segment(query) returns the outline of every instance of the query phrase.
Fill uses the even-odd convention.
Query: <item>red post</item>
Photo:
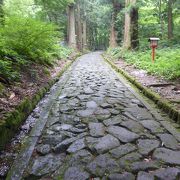
[[[155,59],[155,47],[152,47],[152,63],[154,63]]]
[[[153,45],[151,46],[152,50],[152,63],[156,62],[155,61],[155,50],[157,46],[158,45]]]

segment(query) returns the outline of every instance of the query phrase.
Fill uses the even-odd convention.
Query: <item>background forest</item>
[[[177,0],[86,0],[20,0],[0,0],[0,82],[6,84],[18,81],[21,71],[25,67],[31,67],[32,64],[42,64],[46,66],[52,65],[55,59],[60,59],[68,56],[73,51],[77,50],[81,51],[90,50],[108,50],[108,53],[115,58],[123,58],[129,63],[133,64],[138,67],[145,69],[149,72],[161,75],[169,79],[177,79],[180,75],[179,47],[180,31],[180,18],[179,13],[180,5]],[[154,36],[161,38],[160,43],[159,50],[157,54],[157,61],[156,65],[152,65],[148,38]]]

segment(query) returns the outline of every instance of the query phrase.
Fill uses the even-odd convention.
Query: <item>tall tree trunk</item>
[[[137,49],[139,44],[138,35],[138,10],[135,6],[136,4],[136,0],[126,0],[126,9],[128,6],[132,6],[130,12],[126,12],[125,15],[125,20],[124,31],[124,35],[123,48],[126,49]]]
[[[76,49],[76,43],[77,45],[76,41],[75,26],[75,18],[74,5],[70,5],[69,7],[68,5],[68,26],[69,30],[68,35],[68,46],[72,48]]]
[[[131,48],[134,49],[138,49],[139,45],[138,29],[138,8],[134,7],[132,7],[131,12]]]
[[[78,0],[77,5],[77,39],[78,43],[77,41],[78,47],[78,48],[81,52],[82,50],[82,43],[83,45],[82,40],[82,23],[81,18],[80,5]]]
[[[116,42],[117,36],[115,29],[115,19],[114,21],[115,17],[114,19],[114,14],[113,12],[111,25],[110,36],[109,45],[112,49],[113,48],[117,46],[117,40]]]
[[[131,31],[130,33],[131,27],[131,19],[130,14],[131,13],[127,12],[125,14],[125,20],[124,31],[124,35],[123,48],[128,49],[132,48],[131,47]],[[125,7],[127,8],[130,4],[130,0],[125,0]]]
[[[117,16],[120,11],[122,8],[122,4],[120,3],[116,0],[112,0],[113,8],[112,20],[111,25],[110,35],[109,44],[110,47],[116,47],[118,45],[117,40],[117,33],[118,35],[117,29],[115,23],[117,19]]]
[[[3,4],[4,0],[0,0],[0,25],[4,24],[4,17]]]
[[[83,49],[87,49],[87,24],[85,19],[83,22]]]
[[[173,1],[172,0],[168,0],[168,39],[172,39],[173,37],[173,18],[172,9],[172,5]]]
[[[165,36],[164,35],[164,28],[162,14],[162,0],[159,0],[159,21],[161,29],[161,37]]]

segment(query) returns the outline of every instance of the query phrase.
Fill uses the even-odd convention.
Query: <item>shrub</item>
[[[60,33],[57,29],[55,25],[49,24],[30,17],[8,16],[6,19],[3,26],[0,27],[0,75],[1,81],[7,81],[18,80],[18,76],[21,69],[25,66],[30,66],[31,63],[37,63],[47,65],[52,65],[54,58],[63,58],[68,56],[71,51],[64,47],[61,47],[59,43]]]
[[[0,81],[2,82],[9,83],[11,81],[16,80],[19,78],[19,74],[14,68],[13,70],[12,62],[10,61],[0,60]]]
[[[25,62],[29,60],[35,62],[43,64],[50,64],[53,58],[59,51],[57,44],[58,40],[58,32],[56,31],[56,27],[51,24],[48,24],[37,20],[32,18],[26,18],[17,16],[13,17],[7,17],[6,21],[5,22],[5,26],[0,29],[0,34],[1,38],[0,43],[2,47],[1,52],[0,51],[1,56],[7,56],[14,60],[15,61],[22,60],[20,61]]]
[[[123,58],[127,63],[132,64],[137,68],[146,70],[148,73],[156,75],[166,77],[164,78],[174,80],[180,78],[180,57],[179,48],[167,48],[157,49],[156,52],[156,59],[154,64],[152,63],[151,56],[151,50],[147,50],[141,51],[143,50],[137,51],[126,51],[120,48],[119,49],[119,53],[117,50],[118,48],[114,49],[116,50],[110,50],[109,53],[112,56],[116,59]]]

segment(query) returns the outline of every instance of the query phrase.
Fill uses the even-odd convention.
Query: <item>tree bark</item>
[[[138,8],[134,7],[131,9],[131,48],[134,49],[138,49],[139,45],[138,30]]]
[[[126,9],[128,6],[132,6],[132,9],[131,7],[130,12],[126,12],[125,15],[125,20],[124,31],[124,35],[123,48],[126,49],[137,49],[139,44],[138,35],[138,10],[135,6],[136,4],[136,0],[126,0]]]
[[[81,18],[80,5],[78,0],[77,5],[77,39],[78,43],[77,41],[78,47],[78,48],[81,52],[82,50],[83,43],[82,40],[83,42],[82,38],[83,34],[82,33],[82,23]]]
[[[76,49],[76,43],[77,45],[76,41],[75,26],[75,16],[74,5],[69,5],[68,8],[68,26],[69,30],[68,35],[68,46],[74,49]]]
[[[125,15],[125,20],[124,31],[124,35],[123,48],[126,49],[130,49],[131,47],[131,37],[130,32],[131,18],[129,12],[126,12]],[[130,0],[125,0],[125,7],[127,8],[130,4]]]
[[[4,0],[0,0],[0,25],[3,25],[4,23],[4,15],[3,6]]]
[[[168,38],[170,41],[173,37],[173,21],[172,6],[172,2],[173,4],[172,0],[168,0]]]
[[[85,19],[83,22],[83,49],[87,49],[87,24]]]
[[[115,23],[117,19],[117,16],[120,11],[122,8],[121,2],[120,4],[117,0],[112,0],[113,6],[112,20],[111,25],[110,35],[109,44],[110,47],[116,47],[118,45],[117,40],[117,33],[118,35],[117,29]]]
[[[112,15],[112,22],[111,26],[110,35],[109,46],[112,48],[117,47],[117,43],[116,38],[117,40],[117,34],[115,30],[115,24],[114,19],[114,15]]]

